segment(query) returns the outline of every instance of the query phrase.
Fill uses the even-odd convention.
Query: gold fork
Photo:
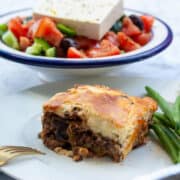
[[[46,154],[38,150],[30,148],[31,147],[15,146],[3,146],[1,147],[0,148],[0,167],[5,165],[6,164],[11,160],[17,157],[27,155],[44,155]]]

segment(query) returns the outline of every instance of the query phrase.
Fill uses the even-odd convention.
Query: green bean
[[[179,95],[176,99],[176,100],[173,106],[173,114],[175,122],[177,122],[178,126],[178,129],[180,129],[180,97]]]
[[[161,126],[161,127],[163,130],[169,137],[174,145],[178,150],[179,152],[180,150],[180,139],[179,138],[173,130],[162,125]]]
[[[178,129],[177,126],[177,125],[174,119],[172,111],[172,107],[161,95],[151,88],[147,86],[145,88],[149,96],[156,100],[159,106],[164,113],[168,118],[172,124],[172,125]]]
[[[155,117],[161,121],[162,123],[163,124],[168,126],[174,128],[174,126],[172,126],[171,122],[169,120],[164,114],[157,112],[155,114],[154,112],[153,119]]]
[[[177,150],[169,137],[164,131],[161,127],[160,125],[154,124],[150,126],[152,127],[152,128],[158,137],[161,143],[164,147],[166,151],[167,151],[174,163],[178,163],[178,157],[179,151],[177,151]]]
[[[178,153],[177,163],[180,163],[180,150]]]
[[[153,123],[159,124],[163,123],[160,119],[155,116],[153,116]]]

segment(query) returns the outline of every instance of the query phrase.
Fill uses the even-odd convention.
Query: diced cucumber
[[[49,49],[50,47],[51,49],[51,47],[48,42],[41,38],[35,38],[35,44],[41,45],[42,46],[42,50],[45,51]]]
[[[32,46],[27,48],[26,53],[33,55],[44,55],[48,57],[55,57],[56,55],[56,48],[49,45],[48,42],[43,39],[39,38],[37,38],[34,40],[34,44]]]
[[[0,30],[5,31],[9,30],[8,29],[8,28],[7,24],[0,24]]]
[[[33,45],[27,48],[26,51],[27,54],[36,55],[41,55],[42,51],[42,46],[39,44],[33,44]]]
[[[8,29],[8,28],[7,24],[0,24],[0,37],[2,37],[2,36]]]
[[[14,49],[19,49],[19,44],[17,39],[14,34],[10,31],[8,31],[4,33],[2,37],[2,41],[8,46]]]
[[[56,48],[54,47],[47,49],[45,53],[45,56],[50,57],[55,57],[56,55]]]
[[[76,31],[73,29],[60,23],[58,23],[57,26],[58,29],[63,33],[70,37],[73,37],[77,35]]]

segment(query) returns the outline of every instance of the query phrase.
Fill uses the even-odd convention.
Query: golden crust
[[[131,120],[146,119],[147,113],[157,111],[157,105],[155,101],[148,97],[142,98],[135,97],[129,96],[121,91],[112,89],[108,87],[98,85],[94,86],[84,85],[76,85],[74,88],[70,89],[66,92],[57,94],[44,104],[44,112],[53,112],[60,115],[61,110],[65,104],[68,105],[81,107],[89,110],[87,111],[98,115],[103,120],[104,118],[110,121],[116,125],[121,127],[127,124],[127,121]]]

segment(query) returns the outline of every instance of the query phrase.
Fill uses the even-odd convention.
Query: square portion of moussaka
[[[108,156],[112,158],[113,160],[118,162],[124,159],[133,148],[143,144],[146,142],[146,138],[148,131],[148,126],[152,117],[152,115],[157,109],[157,105],[155,101],[148,97],[142,98],[130,96],[121,91],[102,86],[79,85],[64,92],[58,93],[43,105],[42,130],[40,136],[47,147],[59,153],[69,155],[75,160],[80,160],[86,157],[92,157],[94,156],[99,157]]]

